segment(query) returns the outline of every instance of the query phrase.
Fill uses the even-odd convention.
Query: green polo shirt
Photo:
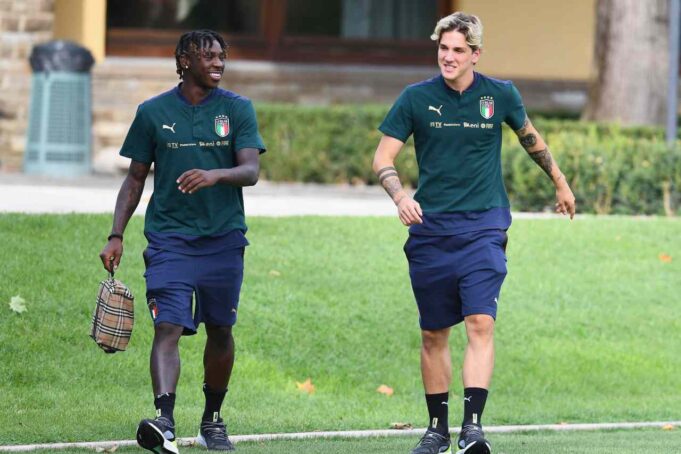
[[[509,203],[501,174],[501,154],[502,122],[506,122],[513,130],[520,129],[524,124],[526,113],[519,93],[511,82],[492,79],[476,72],[471,86],[461,94],[447,86],[441,75],[407,87],[396,101],[379,128],[384,134],[405,142],[413,133],[419,173],[418,187],[415,196],[425,213],[447,213],[488,210],[494,208],[509,208]]]
[[[191,194],[180,192],[176,179],[187,170],[231,168],[236,166],[236,152],[245,148],[255,148],[265,152],[264,143],[259,133],[254,109],[250,100],[228,91],[215,88],[200,105],[192,105],[183,98],[178,86],[141,104],[120,152],[124,156],[140,162],[154,164],[154,190],[146,212],[144,232],[173,233],[200,236],[214,236],[237,229],[246,232],[242,188],[219,183]]]

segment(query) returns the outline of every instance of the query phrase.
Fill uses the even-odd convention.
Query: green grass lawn
[[[678,452],[678,448],[681,444],[681,431],[664,431],[656,429],[646,430],[576,432],[532,432],[513,434],[494,434],[490,436],[495,454],[623,454],[654,453],[671,453]],[[284,454],[337,454],[360,453],[382,454],[409,453],[417,441],[417,438],[405,437],[390,437],[392,438],[336,439],[292,441],[244,442],[237,444],[237,452],[241,454],[262,454],[274,452]],[[205,449],[194,447],[180,447],[181,454],[206,453]],[[94,451],[87,449],[60,450],[59,454],[84,454]],[[116,453],[124,453],[142,452],[138,447],[123,447],[117,449]]]
[[[409,422],[422,427],[426,419],[419,369],[419,329],[402,249],[407,233],[395,218],[251,218],[245,280],[236,328],[237,361],[223,413],[233,434],[303,431],[386,428],[393,422]],[[517,220],[509,232],[509,275],[500,300],[497,331],[497,368],[483,422],[487,424],[630,421],[679,419],[681,404],[681,278],[681,219],[586,218],[577,220]],[[145,305],[141,252],[145,245],[141,218],[133,218],[126,234],[126,254],[118,276],[130,286],[137,298],[135,331],[128,352],[106,355],[87,337],[98,282],[106,276],[98,257],[110,227],[110,215],[31,216],[3,214],[0,220],[3,253],[0,271],[0,444],[132,439],[137,421],[154,413],[147,365],[152,326]],[[183,365],[175,413],[180,437],[195,435],[203,404],[201,362],[204,333],[181,341]],[[458,425],[461,409],[459,372],[454,370],[451,422]],[[454,362],[458,367],[466,334],[457,327],[451,341]],[[17,315],[9,309],[10,298],[18,294],[26,300],[28,311]],[[317,388],[314,395],[302,394],[295,386],[309,377]],[[546,435],[546,443],[565,443],[566,453],[571,444],[567,435]],[[503,436],[510,452],[521,446],[522,436]],[[392,398],[375,392],[382,383],[395,389]],[[673,257],[671,264],[659,260],[660,252]],[[402,439],[384,442],[413,444]]]

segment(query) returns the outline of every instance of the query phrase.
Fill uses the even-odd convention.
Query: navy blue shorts
[[[240,291],[243,279],[244,259],[244,247],[228,249],[209,255],[189,255],[148,247],[143,254],[146,267],[147,303],[155,324],[166,322],[185,327],[183,334],[188,335],[195,334],[200,323],[221,326],[233,326],[236,322]]]
[[[438,236],[410,235],[404,247],[408,261],[412,287],[419,311],[421,329],[434,330],[446,328],[459,323],[467,316],[477,314],[487,314],[496,319],[497,305],[501,287],[507,272],[505,251],[507,236],[505,230],[493,229],[460,234],[453,236]]]

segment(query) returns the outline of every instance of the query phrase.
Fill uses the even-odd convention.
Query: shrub
[[[575,192],[580,212],[603,214],[667,214],[681,202],[681,152],[678,147],[670,151],[664,142],[662,129],[647,127],[624,128],[617,125],[588,123],[576,121],[535,118],[533,122],[544,138]],[[260,128],[270,152],[262,162],[263,178],[274,181],[291,181],[325,183],[378,184],[371,166],[374,151],[382,135],[377,129],[387,112],[387,106],[366,105],[362,106],[304,107],[293,105],[266,105],[258,105]],[[519,211],[539,211],[551,209],[554,199],[553,187],[546,176],[526,154],[509,128],[505,128],[502,151],[503,174],[513,209]],[[396,162],[403,184],[416,187],[419,177],[411,138]]]

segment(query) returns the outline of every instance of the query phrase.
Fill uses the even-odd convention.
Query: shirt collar
[[[189,106],[195,106],[188,101],[183,95],[180,88],[182,83],[181,81],[174,89],[176,94],[183,103]],[[217,94],[218,89],[211,89],[210,93],[196,106],[200,106],[208,104]]]

